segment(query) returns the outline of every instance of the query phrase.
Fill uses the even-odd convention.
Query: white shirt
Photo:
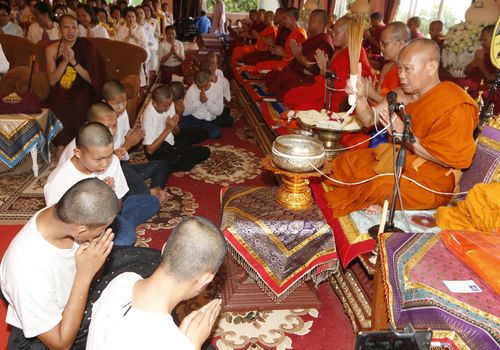
[[[126,136],[130,130],[130,126],[128,114],[127,110],[125,108],[125,111],[118,116],[117,123],[117,128],[116,132],[114,136],[114,148],[115,150],[122,146],[125,142],[125,138]],[[123,158],[123,160],[129,160],[129,156],[128,152],[125,152],[125,154]]]
[[[75,254],[79,244],[74,243],[72,249],[60,249],[51,244],[42,236],[37,227],[36,222],[37,216],[41,212],[37,212],[28,222],[16,236],[10,244],[3,258],[0,268],[0,280],[2,292],[9,304],[6,319],[7,323],[23,330],[25,337],[29,338],[37,336],[54,328],[62,319],[62,313],[67,303],[76,273]]]
[[[5,55],[2,47],[0,43],[0,74],[5,74],[8,70],[10,66],[10,65]]]
[[[128,43],[143,47],[148,52],[148,40],[144,31],[143,27],[137,25],[132,29],[135,39],[132,37],[129,38]],[[130,30],[127,25],[120,25],[117,30],[117,40],[125,42],[125,38],[129,35]]]
[[[160,135],[166,127],[166,121],[175,115],[175,106],[173,102],[168,111],[163,113],[158,113],[151,102],[150,102],[146,108],[143,115],[142,124],[145,134],[143,141],[143,145],[151,145]],[[175,140],[174,136],[171,131],[166,137],[166,138],[163,140],[171,145],[175,145]]]
[[[35,43],[37,43],[42,40],[43,33],[44,29],[40,26],[38,22],[35,22],[29,26],[28,31],[26,37],[28,39]],[[58,25],[55,21],[54,23],[54,27],[51,29],[45,31],[49,34],[48,35],[50,40],[57,40],[61,38]]]
[[[216,72],[217,80],[216,84],[220,85],[222,88],[224,97],[229,103],[231,100],[230,84],[229,82],[224,76],[223,72],[219,69],[217,69]]]
[[[99,350],[158,349],[195,350],[194,346],[175,324],[170,314],[160,313],[153,313],[131,306],[133,288],[136,282],[142,279],[140,275],[130,272],[125,272],[114,278],[104,290],[98,300],[94,303],[86,346],[87,350]]]
[[[224,98],[222,88],[217,84],[212,83],[209,89],[205,93],[207,97],[207,101],[203,104],[200,100],[200,93],[201,91],[194,82],[187,91],[184,100],[185,109],[182,115],[192,115],[198,119],[202,120],[213,121],[223,112],[224,106]]]
[[[24,37],[24,34],[22,28],[18,25],[14,23],[9,21],[5,26],[1,27],[2,30],[4,34],[12,35],[17,36]]]
[[[170,67],[174,67],[178,66],[182,64],[181,60],[174,55],[170,56],[167,61],[161,63],[163,57],[170,52],[172,45],[168,42],[166,40],[162,40],[159,44],[158,53],[158,57],[160,64],[164,66]],[[185,58],[184,47],[183,43],[178,40],[175,40],[173,45],[175,46],[178,55],[183,59]]]
[[[99,24],[96,25],[88,30],[83,26],[79,23],[79,36],[82,37],[100,38],[104,38],[109,39],[109,35],[107,31],[104,27]]]
[[[106,171],[100,174],[83,174],[73,165],[71,158],[63,163],[62,165],[58,166],[50,173],[44,188],[44,195],[47,206],[50,206],[58,202],[65,192],[76,183],[84,179],[97,177],[99,179],[103,180],[108,177],[113,177],[115,186],[114,190],[118,199],[122,198],[127,193],[129,189],[127,184],[117,156],[113,154],[111,163]]]

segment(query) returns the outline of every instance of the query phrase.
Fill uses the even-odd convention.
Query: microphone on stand
[[[396,110],[397,98],[397,93],[393,91],[390,91],[386,96],[387,104],[388,102],[388,107],[389,115],[392,116],[392,113]]]

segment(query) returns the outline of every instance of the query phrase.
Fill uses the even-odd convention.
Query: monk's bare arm
[[[50,44],[46,49],[46,55],[47,69],[49,84],[53,86],[60,80],[68,64],[66,57],[64,55],[61,62],[56,67],[56,62],[57,56],[56,58],[58,43]]]

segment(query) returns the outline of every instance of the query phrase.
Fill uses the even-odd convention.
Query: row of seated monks
[[[435,40],[418,38],[418,20],[413,18],[409,23],[395,22],[382,26],[378,43],[384,62],[377,82],[373,81],[371,65],[365,47],[361,49],[359,64],[361,68],[356,89],[347,83],[350,74],[348,29],[351,18],[346,15],[335,22],[331,35],[327,34],[329,22],[326,11],[318,9],[311,13],[307,32],[298,25],[299,11],[295,8],[277,9],[272,22],[272,12],[257,12],[246,36],[256,38],[256,44],[252,46],[240,44],[234,48],[232,59],[236,71],[266,72],[265,79],[266,87],[290,110],[322,110],[325,106],[325,72],[334,72],[333,92],[329,106],[334,113],[348,110],[347,92],[356,93],[356,115],[365,128],[355,141],[345,137],[342,142],[347,145],[358,143],[359,137],[367,139],[374,128],[388,127],[388,135],[401,134],[405,126],[398,115],[390,123],[387,103],[384,97],[390,91],[396,92],[399,102],[405,103],[407,112],[412,116],[411,126],[415,135],[415,143],[407,144],[408,152],[400,187],[403,209],[428,209],[448,204],[456,187],[462,170],[470,167],[475,150],[473,132],[478,122],[478,105],[460,86],[452,82],[440,80],[440,46]],[[347,151],[333,160],[332,178],[341,182],[327,180],[322,183],[326,198],[335,218],[363,208],[372,213],[380,212],[381,205],[394,188],[392,143],[386,140],[367,148]],[[483,48],[476,53],[476,59],[468,67],[471,71],[475,69],[482,73],[484,66],[477,61],[483,59],[491,41],[493,26],[487,26],[481,35]],[[355,186],[350,184],[373,179]]]

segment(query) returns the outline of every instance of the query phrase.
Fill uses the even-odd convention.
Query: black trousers
[[[208,135],[207,130],[200,128],[187,128],[185,129],[181,129],[175,137],[175,145],[171,145],[164,141],[158,149],[152,154],[146,154],[146,157],[150,160],[164,160],[169,166],[171,172],[189,171],[196,165],[209,158],[210,154],[210,149],[207,147],[190,145],[201,142],[207,139]]]

